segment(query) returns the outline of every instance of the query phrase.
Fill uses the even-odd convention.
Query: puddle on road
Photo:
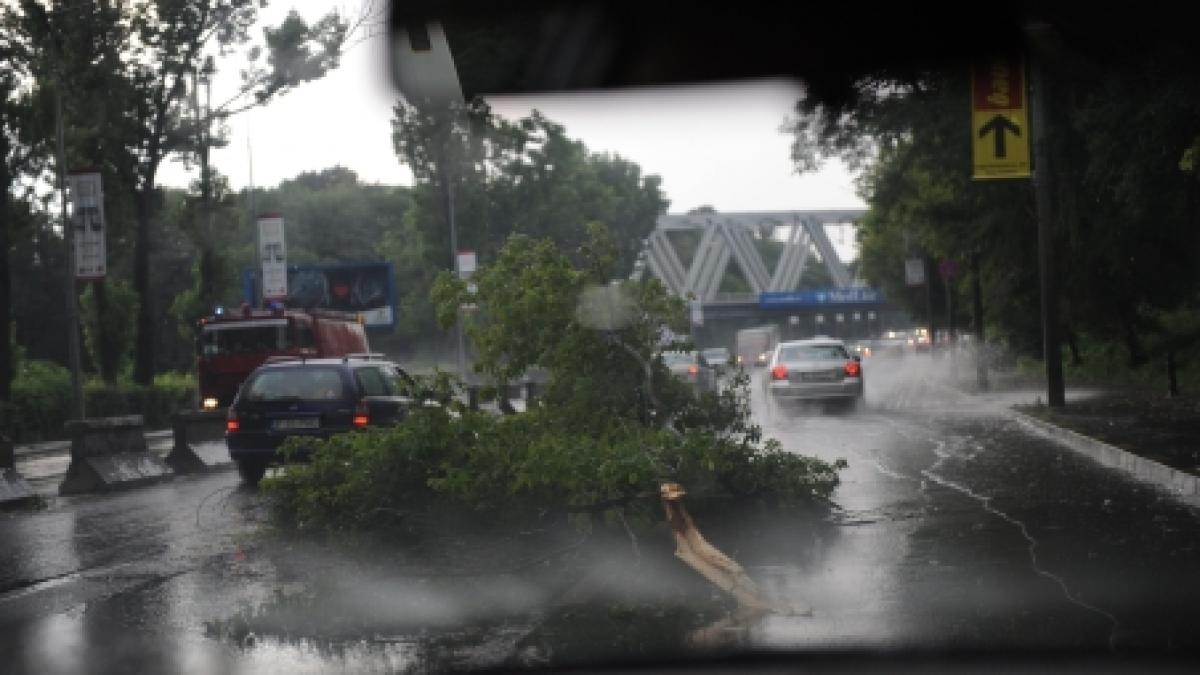
[[[236,647],[248,668],[260,664],[286,672],[323,672],[330,669],[360,672],[435,672],[591,664],[685,657],[710,647],[728,647],[727,635],[737,635],[736,631],[720,634],[716,645],[698,644],[695,639],[710,627],[722,629],[735,624],[719,606],[707,612],[692,606],[660,606],[656,604],[589,603],[559,607],[546,614],[532,613],[492,622],[480,622],[453,628],[438,628],[392,632],[383,626],[363,627],[364,638],[347,639],[289,634],[262,622],[265,616],[208,625],[208,636]]]
[[[406,672],[451,671],[554,665],[559,666],[682,656],[706,647],[695,639],[702,635],[724,647],[736,631],[703,632],[706,628],[736,626],[730,619],[731,603],[706,588],[698,599],[664,603],[653,600],[641,602],[595,597],[563,604],[542,603],[528,611],[497,613],[491,616],[463,616],[460,621],[432,621],[419,613],[409,614],[415,606],[397,606],[395,615],[387,618],[368,611],[358,616],[343,613],[343,607],[324,594],[277,594],[273,600],[227,619],[207,622],[204,635],[234,648],[248,667],[263,663],[288,672],[333,670]]]
[[[631,554],[626,534],[595,542],[561,565],[543,566],[516,574],[465,575],[455,578],[453,568],[405,575],[399,562],[394,568],[332,564],[306,551],[299,559],[318,559],[320,571],[255,605],[205,623],[204,636],[233,650],[236,661],[254,670],[259,663],[281,672],[355,671],[418,672],[580,665],[692,657],[746,646],[761,619],[742,621],[734,619],[735,603],[673,556],[674,545],[664,531],[641,536],[640,558]],[[828,523],[817,532],[807,520],[750,529],[736,517],[705,530],[713,542],[755,572],[773,564],[772,577],[784,574],[798,580],[789,587],[804,588],[801,578],[812,573],[834,533]]]

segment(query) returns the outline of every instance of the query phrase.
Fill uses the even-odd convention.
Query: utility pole
[[[1050,407],[1065,407],[1065,388],[1062,365],[1059,332],[1058,294],[1055,267],[1053,213],[1053,170],[1046,123],[1047,83],[1037,43],[1028,50],[1030,63],[1030,98],[1034,169],[1033,178],[1038,230],[1041,315],[1043,334],[1043,352],[1047,381],[1047,400]],[[1025,29],[1031,43],[1046,38],[1049,27],[1043,24],[1032,24]]]
[[[74,230],[69,218],[66,179],[64,129],[62,102],[64,85],[62,74],[61,54],[56,46],[54,50],[56,76],[55,99],[56,159],[60,197],[61,217],[65,249],[65,296],[69,337],[68,342],[72,392],[72,412],[76,419],[85,419],[85,403],[82,390],[81,373],[80,326],[75,263]]]

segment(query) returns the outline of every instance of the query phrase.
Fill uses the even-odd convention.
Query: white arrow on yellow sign
[[[993,179],[1026,178],[1030,176],[1029,130],[1023,74],[1020,61],[1016,59],[1000,59],[974,68],[972,74],[972,150],[974,179]]]

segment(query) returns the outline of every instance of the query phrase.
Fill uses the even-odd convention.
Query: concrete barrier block
[[[34,498],[35,494],[21,475],[13,468],[0,468],[0,507],[20,505]]]
[[[21,475],[16,471],[13,444],[7,437],[0,435],[0,506],[18,505],[32,499],[35,494]]]
[[[178,412],[173,418],[173,447],[164,460],[176,473],[191,473],[208,470],[213,467],[231,463],[224,440],[226,410],[196,410]]]
[[[68,469],[59,490],[62,495],[102,491],[138,485],[170,477],[172,473],[169,467],[148,451],[142,416],[131,416],[77,420],[68,423],[67,427],[71,437],[71,457]]]

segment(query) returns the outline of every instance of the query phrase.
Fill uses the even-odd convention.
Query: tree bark
[[[1129,357],[1129,367],[1138,367],[1146,364],[1149,359],[1146,353],[1140,337],[1137,333],[1128,309],[1122,308],[1118,314],[1121,326],[1122,338],[1125,344]]]
[[[987,356],[988,352],[985,337],[983,295],[982,289],[980,256],[977,252],[971,255],[972,279],[972,310],[973,326],[975,334],[976,356],[977,384],[981,392],[989,389]]]
[[[1168,349],[1166,353],[1166,365],[1168,381],[1168,395],[1172,398],[1178,397],[1180,394],[1177,377],[1177,368],[1176,353],[1174,349]]]
[[[7,402],[11,400],[11,390],[14,372],[12,334],[11,277],[11,221],[9,209],[9,175],[5,172],[0,177],[0,327],[3,331],[0,341],[0,401]]]
[[[93,282],[93,295],[96,312],[96,324],[93,328],[96,332],[96,343],[97,353],[95,357],[97,361],[96,365],[105,384],[115,385],[118,375],[122,345],[117,343],[111,330],[107,318],[109,309],[107,295],[107,282],[104,278]]]
[[[1071,354],[1071,360],[1072,366],[1077,367],[1081,366],[1084,362],[1080,354],[1077,335],[1074,330],[1068,327],[1064,332],[1066,341]]]
[[[936,356],[935,343],[937,328],[934,308],[933,291],[933,281],[936,271],[932,258],[926,256],[924,260],[925,264],[925,284],[928,326],[928,346],[932,357]]]
[[[154,209],[154,189],[152,180],[148,180],[144,186],[138,190],[136,201],[136,228],[133,279],[134,286],[139,298],[136,327],[134,377],[135,382],[142,385],[149,385],[153,383],[155,358],[154,349],[154,324],[151,297],[149,267],[151,240],[151,221]]]

